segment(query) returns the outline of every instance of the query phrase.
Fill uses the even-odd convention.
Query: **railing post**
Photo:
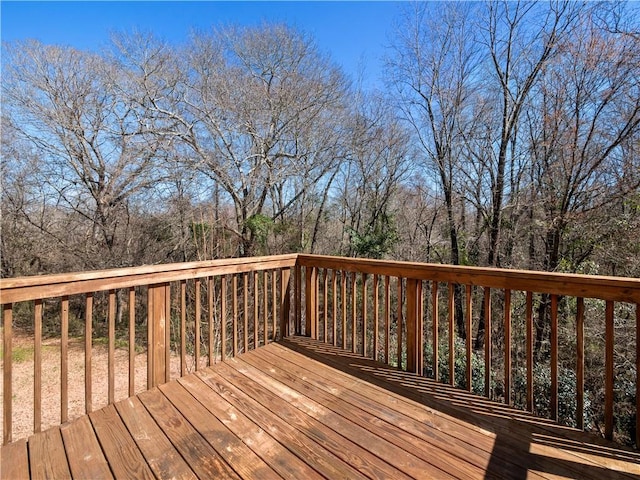
[[[318,305],[317,298],[318,293],[317,276],[317,268],[313,267],[306,267],[305,272],[305,305],[306,309],[305,322],[305,335],[309,336],[313,339],[317,339],[317,309]]]
[[[148,389],[166,382],[170,380],[169,353],[170,344],[169,340],[170,326],[170,283],[157,284],[149,285],[148,290],[148,303],[147,307],[148,319]]]
[[[422,321],[420,313],[421,282],[414,279],[407,279],[406,288],[406,305],[407,311],[406,315],[407,343],[407,359],[406,368],[408,372],[419,373],[419,359],[421,344],[421,325],[418,323]]]
[[[290,279],[291,269],[287,268],[281,270],[281,293],[280,324],[280,337],[284,338],[290,335]],[[274,333],[274,339],[275,337],[275,331]]]

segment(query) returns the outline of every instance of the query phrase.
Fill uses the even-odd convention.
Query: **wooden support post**
[[[169,366],[167,362],[169,345],[167,341],[169,331],[170,293],[170,287],[169,283],[163,283],[148,286],[148,303],[147,307],[148,317],[148,389],[164,383],[169,380]]]
[[[280,321],[280,339],[290,335],[290,278],[291,268],[281,269],[281,298]],[[273,333],[273,338],[276,339],[276,332]]]

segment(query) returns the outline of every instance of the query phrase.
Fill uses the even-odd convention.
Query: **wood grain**
[[[183,480],[196,479],[196,475],[169,440],[137,397],[133,397],[115,404],[116,409],[152,471],[159,478],[174,478]]]
[[[36,479],[53,479],[57,480],[72,479],[61,434],[60,428],[53,428],[39,434],[31,436],[28,441],[30,477]]]
[[[229,465],[224,461],[220,455],[198,432],[157,388],[140,394],[139,398],[164,433],[197,476],[201,478],[238,478]]]
[[[0,479],[17,480],[29,479],[29,459],[26,439],[22,439],[4,446],[0,450]]]
[[[43,304],[41,299],[34,302],[34,411],[34,433],[41,432],[42,406],[42,324]]]
[[[103,452],[111,468],[113,475],[117,478],[153,479],[154,476],[146,461],[117,412],[115,406],[112,404],[102,409],[94,412],[89,415],[90,420]]]
[[[102,451],[94,432],[88,416],[84,416],[73,422],[60,427],[60,429],[71,473],[74,478],[81,479],[109,479],[113,477],[107,461]]]

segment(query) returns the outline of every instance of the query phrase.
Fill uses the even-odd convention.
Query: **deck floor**
[[[574,478],[589,479],[640,478],[640,452],[620,449],[608,442],[455,389],[417,377],[306,338],[293,337],[247,353],[110,406],[79,419],[2,448],[0,477],[10,479],[27,477],[38,478],[254,478],[258,479],[371,478],[496,478],[513,479],[536,478]]]

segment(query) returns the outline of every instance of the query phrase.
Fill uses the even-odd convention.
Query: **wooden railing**
[[[618,369],[640,369],[640,279],[560,274],[305,255],[280,256],[209,261],[13,279],[0,279],[0,301],[3,313],[3,443],[12,442],[13,408],[13,324],[33,331],[33,432],[42,430],[42,339],[54,339],[60,354],[59,404],[61,424],[69,419],[69,385],[84,383],[84,411],[88,413],[102,404],[94,399],[92,387],[98,379],[92,378],[92,353],[102,338],[95,330],[103,329],[107,345],[107,404],[117,401],[115,378],[116,340],[128,348],[128,396],[149,388],[202,367],[293,333],[307,335],[400,368],[481,393],[493,399],[536,412],[534,371],[541,366],[549,371],[549,417],[561,420],[560,367],[575,373],[575,427],[585,428],[585,325],[602,333],[603,365],[604,435],[613,437],[615,415],[616,335],[634,333],[624,343],[634,350],[634,365],[622,365]],[[69,342],[79,337],[84,349],[84,370],[77,379],[68,369]],[[640,443],[640,384],[633,375],[635,398],[631,402],[636,413],[636,444]],[[146,362],[146,385],[136,384],[135,362]],[[626,316],[619,334],[614,334],[621,308]],[[70,323],[83,332],[70,336]],[[172,359],[179,362],[179,369],[171,374]],[[140,349],[147,352],[140,361]]]
[[[290,313],[290,274],[296,259],[295,255],[280,256],[187,263],[0,280],[0,298],[3,316],[3,444],[12,442],[14,417],[13,410],[13,325],[15,321],[33,332],[33,432],[42,431],[43,391],[42,379],[43,363],[43,336],[48,341],[53,338],[60,353],[59,400],[60,424],[69,420],[69,386],[84,382],[84,413],[90,413],[96,405],[92,389],[96,381],[107,381],[107,399],[97,405],[116,402],[115,363],[117,332],[128,349],[128,397],[146,387],[136,384],[136,362],[147,362],[146,389],[171,380],[171,353],[179,357],[179,375],[187,374],[189,359],[193,370],[249,349],[256,348],[288,333]],[[94,329],[97,325],[106,330],[108,374],[106,379],[92,379],[92,354],[98,341]],[[84,340],[84,372],[69,371],[70,320],[74,325],[81,324]],[[140,360],[139,350],[147,349],[147,355]],[[59,366],[46,364],[44,368],[51,369]],[[48,326],[43,335],[43,323]]]
[[[616,359],[614,346],[621,345],[633,351],[632,365],[619,364],[619,369],[640,371],[640,279],[548,273],[525,271],[299,255],[296,268],[304,268],[306,308],[304,333],[313,337],[410,371],[471,390],[476,389],[487,397],[509,404],[521,403],[523,407],[538,414],[534,397],[534,373],[540,365],[549,373],[549,417],[585,429],[585,320],[588,309],[590,332],[602,333],[602,338],[591,338],[590,342],[605,352],[603,381],[604,399],[604,437],[611,439],[614,434]],[[561,404],[559,393],[559,368],[562,362],[563,372],[575,374],[575,419],[559,418]],[[640,446],[640,383],[631,371],[635,397],[627,399],[635,413],[635,444]],[[517,392],[514,386],[514,361],[522,363],[525,397],[522,402],[515,402]],[[621,320],[619,343],[615,343],[616,318]],[[461,358],[456,359],[456,342],[464,342]],[[462,368],[464,374],[462,382],[455,379]],[[599,392],[591,393],[597,402]],[[482,318],[485,329],[479,329]]]

